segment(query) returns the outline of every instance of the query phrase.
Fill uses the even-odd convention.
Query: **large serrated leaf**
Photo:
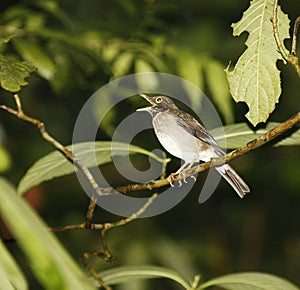
[[[233,35],[238,36],[245,31],[249,32],[249,36],[246,42],[247,48],[240,58],[235,66],[233,71],[226,71],[231,93],[236,102],[246,102],[249,108],[249,112],[245,115],[251,123],[255,126],[259,123],[267,120],[271,112],[273,111],[281,93],[280,80],[280,73],[276,66],[276,60],[282,60],[282,57],[275,42],[272,24],[270,20],[273,14],[274,0],[253,0],[250,6],[240,21],[232,25],[233,29]],[[289,37],[289,19],[278,6],[278,29],[280,40],[283,46],[283,40]]]
[[[10,230],[18,241],[18,245],[25,254],[28,260],[34,274],[43,287],[43,289],[51,289],[55,290],[68,289],[95,289],[88,278],[66,251],[54,235],[49,231],[47,226],[24,200],[16,194],[15,188],[3,178],[0,178],[0,214],[7,224]]]
[[[126,143],[105,141],[100,141],[96,142],[87,142],[66,146],[70,150],[76,153],[77,160],[78,158],[85,167],[93,167],[105,164],[112,161],[112,156],[126,156],[129,154],[134,154],[138,153],[150,156],[159,162],[163,163],[167,162],[167,159],[162,159],[151,152],[137,146],[131,145]],[[51,179],[67,175],[76,172],[74,167],[59,151],[54,151],[43,157],[33,164],[28,170],[21,180],[18,186],[18,194],[22,194],[32,187]],[[94,159],[93,154],[95,154],[96,160]]]
[[[205,283],[200,286],[199,290],[205,289],[212,286],[218,286],[224,289],[233,290],[245,290],[243,289],[252,290],[300,290],[295,285],[284,279],[270,274],[257,272],[246,272],[242,273],[236,273],[223,276],[213,279]]]
[[[6,57],[0,54],[0,86],[4,89],[13,93],[18,92],[21,88],[21,86],[24,86],[28,84],[25,80],[25,78],[29,77],[30,73],[34,72],[35,68],[31,65],[28,63],[24,61],[21,62],[11,57]]]

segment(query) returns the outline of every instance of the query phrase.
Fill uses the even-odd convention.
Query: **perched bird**
[[[161,144],[170,154],[183,160],[185,160],[183,166],[179,168],[175,175],[184,175],[187,170],[190,169],[195,162],[203,161],[205,162],[209,161],[213,158],[224,156],[225,152],[220,148],[215,140],[209,132],[191,115],[179,109],[171,99],[165,96],[157,96],[151,97],[144,94],[139,94],[149,102],[152,106],[138,109],[137,111],[146,111],[150,113],[153,119],[153,125],[156,136]],[[242,199],[250,190],[248,186],[232,167],[227,164],[224,164],[215,168],[226,180],[234,189]],[[169,180],[170,184],[172,185],[170,178]]]

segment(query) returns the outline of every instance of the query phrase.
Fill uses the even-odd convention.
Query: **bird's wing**
[[[178,110],[177,114],[178,118],[178,122],[177,120],[178,125],[185,129],[187,132],[204,142],[214,147],[216,151],[217,152],[221,155],[225,155],[224,154],[223,150],[219,147],[216,141],[210,133],[192,116],[184,111]]]

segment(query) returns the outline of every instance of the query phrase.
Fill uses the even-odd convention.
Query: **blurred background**
[[[99,88],[111,80],[134,72],[157,71],[179,75],[193,82],[209,96],[220,112],[224,125],[247,121],[244,115],[247,111],[247,105],[230,100],[225,75],[217,78],[232,60],[234,64],[245,49],[246,32],[237,38],[232,36],[231,24],[238,21],[249,5],[249,1],[232,0],[228,1],[169,1],[165,0],[95,1],[40,1],[19,1],[1,1],[0,28],[0,52],[5,55],[14,55],[32,62],[39,70],[28,79],[29,85],[20,92],[26,112],[42,120],[52,135],[65,145],[71,143],[74,123],[85,101]],[[300,286],[300,235],[299,220],[300,184],[299,147],[275,147],[270,143],[233,161],[231,165],[241,174],[253,190],[244,200],[240,199],[225,181],[221,181],[214,195],[204,204],[198,204],[198,196],[205,178],[205,173],[200,175],[192,191],[178,206],[159,216],[138,220],[110,232],[107,238],[111,250],[118,258],[112,265],[102,261],[94,261],[96,270],[131,264],[154,264],[169,267],[192,279],[194,274],[199,273],[206,279],[233,272],[244,271],[258,271],[272,273],[286,278]],[[16,185],[28,168],[39,158],[52,151],[52,147],[43,140],[35,128],[2,111],[0,115],[0,171]],[[82,223],[89,201],[74,175],[51,180],[31,190],[25,196],[51,227]],[[277,63],[282,72],[282,93],[279,104],[270,117],[270,121],[282,122],[299,110],[299,81],[292,67]],[[102,249],[98,233],[74,231],[56,234],[74,258],[79,261],[84,252]],[[123,118],[145,104],[138,96],[130,98],[110,111],[99,132],[99,140],[110,140],[114,129]],[[171,282],[158,280],[120,286],[116,289],[177,289]],[[149,131],[135,140],[135,144],[150,150],[160,147],[153,132]],[[290,1],[282,4],[282,10],[289,15],[292,24],[300,12],[300,1]],[[125,181],[116,174],[113,165],[107,164],[102,168],[112,185],[121,185]],[[95,222],[115,221],[121,219],[99,208],[96,212]],[[147,159],[137,156],[131,159],[137,168],[147,169]],[[10,94],[1,89],[1,104],[14,105]],[[30,274],[16,245],[10,245],[11,250],[18,256],[26,271]],[[10,42],[4,42],[8,27],[13,27],[15,35]],[[178,168],[179,160],[173,159],[166,170],[170,173]],[[219,101],[213,93],[219,90],[223,92],[225,98]],[[10,236],[2,224],[2,236]],[[40,289],[32,277],[32,289]],[[286,46],[290,49],[290,40],[286,40]]]

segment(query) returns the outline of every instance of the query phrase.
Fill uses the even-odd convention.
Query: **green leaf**
[[[42,48],[39,44],[26,39],[17,38],[13,38],[13,43],[16,49],[21,56],[27,61],[37,68],[37,70],[41,77],[45,78],[46,80],[50,80],[54,77],[55,71],[55,65],[48,55],[45,53],[45,49]]]
[[[136,82],[139,88],[143,91],[147,92],[149,89],[149,91],[160,88],[159,87],[159,82],[158,78],[155,74],[147,75],[147,77],[146,78],[144,74],[138,74],[141,73],[148,72],[152,72],[155,70],[154,69],[148,62],[141,58],[139,58],[134,62],[135,72],[137,73],[135,76]]]
[[[11,160],[10,156],[5,147],[4,147],[0,145],[0,172],[4,172],[8,170],[10,168],[11,164]]]
[[[299,129],[293,133],[288,137],[284,139],[277,143],[276,144],[275,146],[299,146],[300,144],[300,129]]]
[[[276,61],[283,59],[277,48],[274,38],[273,28],[270,19],[273,14],[274,0],[253,0],[250,6],[240,21],[232,25],[233,29],[233,35],[238,36],[245,31],[249,31],[249,36],[246,42],[248,48],[239,59],[233,71],[226,70],[231,94],[236,102],[246,102],[249,108],[249,112],[245,115],[254,126],[261,122],[266,122],[271,112],[273,111],[281,93],[280,80],[280,73],[276,66]],[[289,37],[289,19],[278,6],[278,30],[280,39],[283,46],[283,40]]]
[[[186,289],[190,289],[191,287],[188,282],[183,279],[177,272],[167,268],[149,265],[132,265],[119,267],[113,269],[100,272],[100,276],[105,284],[111,285],[129,282],[133,280],[144,279],[167,278],[172,280],[176,282]]]
[[[202,68],[202,64],[200,59],[196,55],[189,51],[185,49],[178,51],[176,49],[173,53],[177,63],[177,67],[179,75],[183,78],[193,83],[198,89],[203,90],[204,84]],[[199,95],[199,90],[191,89],[190,85],[184,86],[187,94],[191,101],[192,108],[197,112],[201,107],[201,100],[203,96]]]
[[[16,193],[16,189],[4,179],[0,177],[0,213],[3,218],[16,239],[20,247],[24,252],[28,260],[34,274],[38,280],[45,289],[59,290],[64,289],[95,289],[90,283],[88,278],[72,259],[53,234],[49,231],[47,227],[28,204],[20,197]]]
[[[5,247],[1,240],[0,241],[0,257],[1,255],[0,264],[0,279],[1,283],[0,287],[1,289],[12,290],[24,290],[28,289],[28,286],[23,274],[22,273],[17,264],[9,252]]]
[[[161,163],[167,162],[167,159],[163,159],[152,153],[139,147],[125,143],[105,141],[100,141],[96,142],[85,142],[67,146],[66,147],[76,153],[76,157],[87,167],[95,167],[112,161],[112,152],[114,156],[126,156],[129,154],[134,154],[138,153],[147,155]],[[70,174],[76,172],[74,167],[59,151],[54,151],[43,157],[33,164],[22,178],[18,186],[18,194],[23,194],[30,188],[48,180],[58,177]],[[94,153],[96,157],[96,164],[93,156]]]
[[[24,86],[28,84],[25,80],[35,69],[32,65],[24,61],[21,62],[11,57],[6,57],[0,54],[0,86],[4,89],[13,93],[18,92],[21,88],[21,86]]]
[[[270,122],[265,128],[254,131],[245,123],[241,123],[230,125],[225,126],[220,128],[216,128],[210,131],[214,138],[221,143],[226,144],[226,149],[233,149],[244,146],[249,142],[259,137],[275,127],[280,123]],[[226,143],[224,143],[224,139],[226,139]]]
[[[0,46],[1,44],[5,44],[7,43],[13,38],[16,36],[17,36],[17,32],[15,28],[7,27],[3,26],[5,27],[2,27],[2,30],[0,36]]]
[[[226,144],[226,149],[233,149],[244,146],[249,142],[261,136],[266,133],[280,124],[276,122],[269,122],[264,128],[254,131],[245,123],[241,123],[229,125],[222,127],[216,128],[209,131],[220,144]],[[294,133],[275,144],[275,146],[295,146],[300,145],[300,129],[294,132]],[[223,140],[226,139],[226,142]]]
[[[284,279],[270,274],[257,272],[246,272],[244,273],[239,273],[231,274],[219,277],[220,278],[213,279],[201,285],[198,289],[205,289],[212,286],[218,286],[225,289],[232,290],[245,290],[243,289],[252,290],[298,290],[300,289],[288,281]]]
[[[103,54],[101,54],[104,61],[108,63],[112,62],[117,56],[120,52],[121,47],[121,43],[118,41],[110,41],[112,42],[107,42],[103,44],[101,52]]]
[[[135,72],[137,73],[135,76],[137,84],[140,89],[144,91],[148,91],[154,90],[154,89],[159,87],[159,82],[158,78],[155,74],[149,75],[148,74],[146,78],[145,75],[138,73],[148,72],[152,72],[155,70],[154,69],[148,62],[141,58],[137,58],[135,61]]]
[[[112,68],[113,77],[116,79],[116,78],[124,76],[130,70],[133,60],[134,56],[131,52],[126,51],[122,53],[113,61]]]
[[[234,119],[232,106],[232,102],[229,90],[225,72],[222,64],[215,60],[209,59],[206,63],[205,70],[208,87],[211,93],[212,98],[220,111],[224,117],[226,123],[233,123]]]

